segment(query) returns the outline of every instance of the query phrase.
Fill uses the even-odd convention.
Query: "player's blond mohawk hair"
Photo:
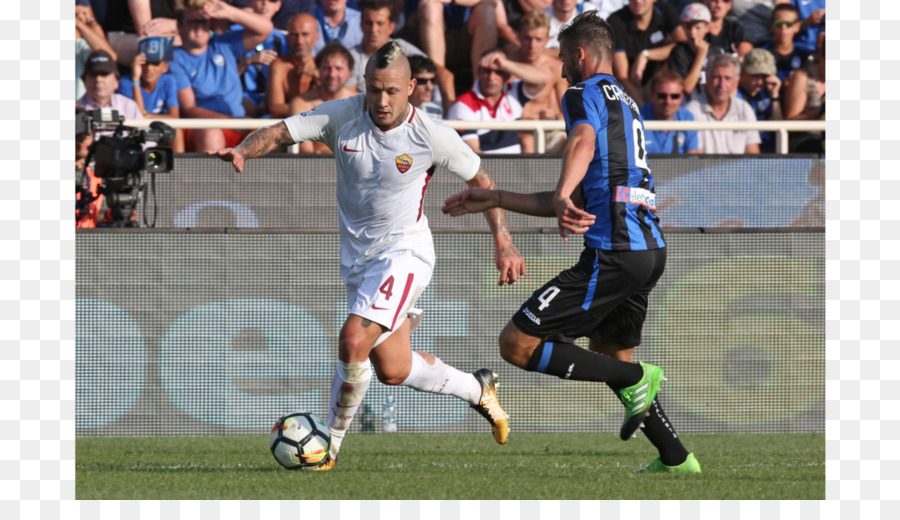
[[[401,47],[397,42],[392,40],[387,43],[377,50],[369,60],[374,62],[374,67],[377,69],[383,69],[387,68],[400,58],[405,56]]]

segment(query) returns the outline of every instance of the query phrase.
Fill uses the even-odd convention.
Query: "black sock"
[[[538,346],[530,357],[526,367],[527,371],[535,371],[552,375],[565,379],[584,381],[606,382],[611,388],[623,388],[636,384],[643,376],[643,370],[640,365],[620,361],[608,356],[596,353],[578,346],[572,343],[554,342],[545,341]]]
[[[648,416],[644,422],[643,432],[659,452],[662,463],[668,466],[678,466],[686,460],[688,453],[675,432],[674,428],[662,409],[657,396],[651,405]]]

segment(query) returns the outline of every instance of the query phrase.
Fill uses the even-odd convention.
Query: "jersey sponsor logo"
[[[648,208],[652,210],[656,210],[656,195],[648,190],[640,188],[623,186],[617,186],[615,192],[614,201],[640,205]]]
[[[404,154],[396,157],[396,164],[398,171],[402,174],[406,173],[411,167],[413,162],[411,157],[406,154]]]
[[[529,319],[538,325],[542,324],[541,323],[541,320],[531,312],[528,308],[524,308],[523,311],[527,318]]]
[[[348,148],[347,145],[344,145],[343,148],[344,151],[351,152],[361,152],[361,150],[357,150]]]

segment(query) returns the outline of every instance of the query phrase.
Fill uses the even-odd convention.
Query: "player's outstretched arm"
[[[243,171],[245,161],[252,158],[263,156],[281,147],[295,144],[284,122],[281,121],[273,125],[256,130],[250,134],[235,148],[220,149],[207,151],[206,154],[218,157],[225,162],[230,162],[238,173]]]
[[[495,207],[484,212],[485,216],[489,224],[495,242],[495,263],[500,273],[498,285],[515,283],[519,276],[525,273],[525,265],[524,260],[513,243],[506,224],[505,215],[502,209]],[[466,183],[471,187],[490,189],[495,188],[493,180],[484,168],[480,167],[475,177]]]
[[[524,194],[502,190],[477,188],[470,188],[451,196],[445,200],[442,211],[452,217],[475,213],[480,213],[492,208],[500,208],[518,213],[542,217],[555,217],[556,213],[553,203],[553,191]],[[580,191],[576,191],[571,197],[578,211],[567,216],[567,222],[573,226],[585,229],[593,224],[596,220],[595,216],[583,210],[583,202]]]

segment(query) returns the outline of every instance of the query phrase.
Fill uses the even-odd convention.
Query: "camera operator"
[[[116,92],[119,86],[119,70],[112,56],[104,50],[98,50],[91,53],[87,60],[82,78],[85,84],[87,93],[76,102],[77,106],[90,110],[109,108],[116,111],[127,119],[143,119],[140,109],[134,101]]]
[[[103,225],[108,217],[108,210],[105,206],[103,196],[100,192],[101,180],[95,176],[92,166],[86,164],[86,159],[89,154],[89,148],[93,143],[93,138],[89,129],[77,134],[75,138],[76,142],[75,170],[76,176],[76,209],[75,220],[76,228],[93,228]],[[76,118],[81,117],[83,110],[79,108],[76,112]]]

